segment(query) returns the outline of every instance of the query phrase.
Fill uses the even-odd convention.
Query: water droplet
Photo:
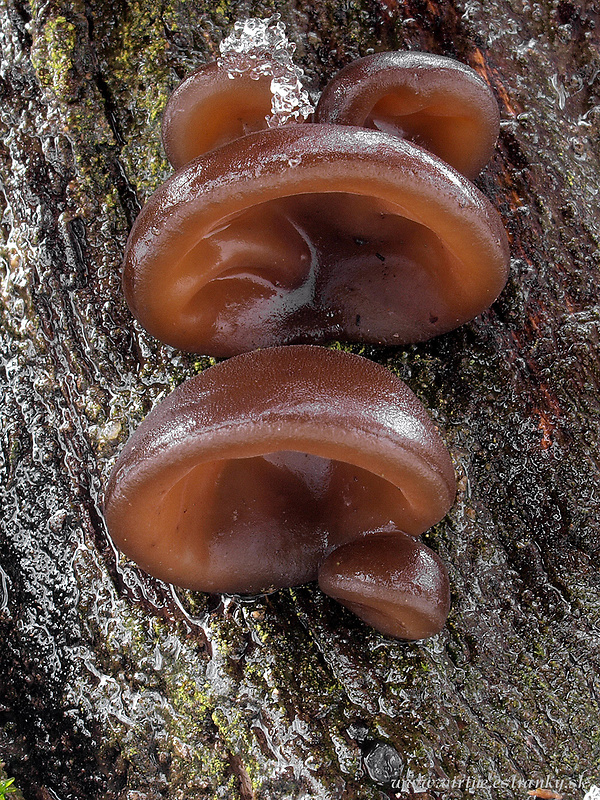
[[[371,779],[379,783],[389,783],[400,775],[402,764],[399,754],[392,746],[386,743],[378,743],[373,748],[365,757],[364,762],[368,773]]]
[[[277,127],[286,123],[304,121],[314,110],[307,91],[302,87],[303,70],[294,64],[292,58],[296,45],[289,41],[278,13],[266,19],[249,18],[236,22],[232,33],[223,40],[220,45],[221,56],[217,61],[220,68],[226,71],[230,78],[247,72],[251,78],[257,80],[262,76],[271,76],[272,115],[265,118],[269,127]]]

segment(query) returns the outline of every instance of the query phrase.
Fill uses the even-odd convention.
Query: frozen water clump
[[[235,23],[233,32],[220,43],[221,56],[218,60],[219,67],[227,71],[230,78],[243,73],[249,73],[250,77],[257,80],[262,76],[271,76],[272,115],[265,118],[269,127],[276,127],[289,122],[302,122],[314,111],[307,92],[302,85],[303,70],[294,64],[292,58],[296,45],[289,41],[278,13],[266,19],[249,18]]]

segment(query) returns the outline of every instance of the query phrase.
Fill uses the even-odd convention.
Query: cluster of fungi
[[[152,195],[134,224],[126,249],[122,286],[133,314],[150,333],[174,347],[227,359],[182,384],[146,418],[124,448],[110,476],[103,503],[108,527],[116,544],[150,574],[193,591],[256,594],[317,580],[322,590],[387,636],[418,640],[440,631],[449,611],[449,581],[442,560],[418,538],[449,511],[457,489],[451,459],[429,416],[410,389],[387,369],[362,357],[314,345],[331,340],[394,344],[422,341],[469,321],[492,303],[507,281],[508,241],[497,212],[471,181],[490,158],[499,130],[498,108],[490,90],[473,70],[448,58],[423,53],[395,52],[367,56],[345,67],[326,87],[311,119],[270,128],[266,121],[271,105],[270,78],[242,73],[232,77],[215,62],[189,76],[171,95],[163,120],[163,143],[176,173]]]

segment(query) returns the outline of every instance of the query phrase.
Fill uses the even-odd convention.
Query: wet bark
[[[463,798],[473,786],[479,798],[521,798],[537,787],[579,799],[600,779],[600,495],[598,445],[600,430],[600,269],[598,193],[600,182],[600,13],[593,3],[504,1],[452,3],[364,0],[274,3],[137,2],[5,0],[2,9],[1,121],[0,168],[2,187],[0,486],[3,526],[0,538],[0,759],[26,798],[261,798]],[[160,114],[170,90],[196,65],[215,57],[219,40],[237,17],[281,12],[314,93],[345,63],[374,49],[414,48],[445,54],[471,64],[491,83],[503,112],[498,153],[478,182],[502,214],[511,239],[512,262],[510,283],[491,311],[453,333],[411,348],[352,348],[400,373],[446,432],[457,470],[460,494],[451,513],[426,539],[450,567],[453,609],[443,633],[426,643],[395,643],[369,630],[310,585],[248,602],[183,592],[152,581],[112,549],[98,504],[103,482],[122,444],[150,407],[176,384],[210,363],[160,346],[133,323],[120,293],[120,260],[129,227],[147,196],[170,173],[159,142]]]

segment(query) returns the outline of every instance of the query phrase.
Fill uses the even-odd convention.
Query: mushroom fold
[[[449,606],[448,578],[441,560],[416,537],[447,514],[456,492],[451,459],[425,410],[406,385],[386,369],[359,356],[303,345],[268,349],[238,356],[211,368],[183,384],[150,413],[124,448],[110,477],[104,500],[105,519],[114,542],[146,571],[167,582],[201,591],[256,594],[319,579],[322,589],[386,635],[416,640],[437,632],[445,622]]]

